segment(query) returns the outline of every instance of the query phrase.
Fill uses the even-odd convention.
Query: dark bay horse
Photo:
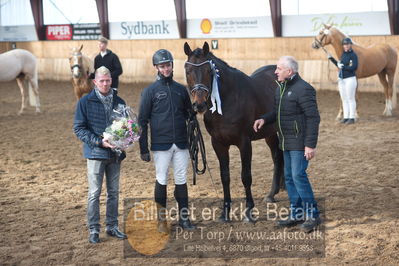
[[[252,149],[251,141],[264,138],[270,148],[274,165],[274,171],[271,189],[265,200],[271,202],[275,201],[274,196],[280,191],[280,185],[284,185],[283,164],[283,154],[278,145],[278,140],[275,128],[271,125],[263,127],[261,131],[255,133],[252,127],[255,120],[264,114],[272,110],[274,103],[274,96],[276,85],[274,71],[277,66],[265,66],[255,71],[252,75],[248,76],[239,70],[231,67],[226,63],[209,52],[209,44],[205,42],[202,49],[198,48],[192,51],[187,41],[184,46],[185,53],[188,57],[185,68],[187,83],[193,99],[193,107],[196,112],[204,114],[205,127],[211,136],[211,141],[219,162],[224,195],[223,213],[220,219],[225,222],[230,220],[231,197],[230,192],[229,149],[231,145],[237,146],[240,152],[242,168],[241,177],[245,189],[246,199],[246,214],[245,221],[253,221],[252,212],[254,205],[251,189],[252,179],[251,171]],[[216,105],[211,102],[217,102],[216,108],[210,110],[210,107]],[[218,97],[216,91],[220,96]]]

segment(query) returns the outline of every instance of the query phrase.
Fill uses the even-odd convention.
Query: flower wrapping
[[[141,131],[138,124],[137,116],[130,107],[122,104],[119,104],[115,110],[114,108],[111,116],[112,124],[106,128],[103,134],[103,139],[108,141],[111,145],[116,146],[112,150],[120,154],[121,153],[126,150],[139,140]]]

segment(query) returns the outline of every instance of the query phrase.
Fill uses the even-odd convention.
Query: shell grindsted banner
[[[231,18],[214,18],[192,19],[187,20],[187,37],[190,38],[250,38],[269,37],[273,37],[273,32],[271,19],[268,15],[263,17],[253,17]]]

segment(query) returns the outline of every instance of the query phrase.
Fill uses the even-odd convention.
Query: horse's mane
[[[239,70],[229,65],[228,63],[221,59],[217,57],[211,52],[209,52],[209,57],[212,57],[210,58],[216,60],[220,63],[225,67],[231,70]]]
[[[233,71],[241,71],[229,65],[228,63],[221,59],[217,57],[211,52],[209,52],[207,56],[209,60],[210,59],[216,61],[222,65],[222,67],[226,68]],[[193,51],[193,54],[197,57],[201,56],[203,54],[203,50],[200,48],[198,48]]]

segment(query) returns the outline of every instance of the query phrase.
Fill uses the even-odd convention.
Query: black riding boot
[[[194,230],[195,226],[191,224],[190,219],[189,221],[188,206],[188,195],[187,184],[183,184],[181,185],[175,185],[175,189],[174,194],[175,198],[178,203],[179,215],[179,225],[185,230]]]
[[[169,230],[167,225],[166,216],[166,211],[167,191],[167,187],[166,185],[162,185],[156,181],[154,195],[157,208],[158,229],[159,232],[169,234]]]

